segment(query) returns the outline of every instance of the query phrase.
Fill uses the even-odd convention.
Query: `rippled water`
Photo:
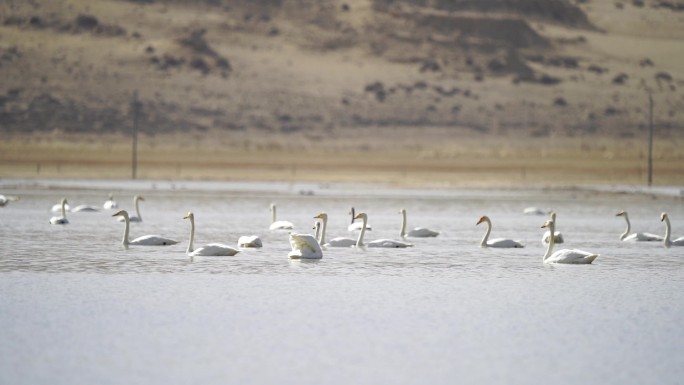
[[[147,383],[334,384],[427,383],[676,384],[684,377],[684,271],[684,249],[653,243],[621,243],[617,237],[624,229],[624,219],[613,216],[620,208],[629,211],[634,231],[665,232],[658,214],[669,211],[675,236],[684,236],[684,206],[681,200],[630,194],[599,194],[582,191],[550,192],[539,190],[399,190],[369,186],[261,184],[169,184],[138,182],[122,186],[101,180],[90,184],[26,187],[2,193],[21,194],[22,200],[0,208],[0,384]],[[414,249],[327,249],[319,262],[289,261],[287,232],[268,232],[270,202],[278,203],[278,219],[291,220],[301,232],[310,232],[314,215],[323,210],[330,215],[329,236],[348,236],[349,207],[368,213],[373,229],[365,239],[398,238],[401,206],[407,209],[410,223],[443,231],[437,239],[414,239]],[[69,226],[49,226],[50,207],[66,195],[71,204],[101,205],[112,188],[121,207],[131,209],[132,194],[141,193],[143,223],[132,225],[131,235],[160,234],[182,241],[170,247],[121,247],[123,224],[112,220],[110,212],[68,214]],[[602,254],[591,266],[543,265],[541,259],[545,250],[541,243],[543,217],[522,215],[522,209],[531,205],[555,209],[568,246]],[[261,250],[245,250],[234,257],[197,258],[192,262],[185,254],[190,224],[181,217],[191,209],[196,215],[198,245],[210,242],[235,243],[240,235],[259,234],[265,242]],[[511,237],[525,242],[525,249],[481,249],[478,244],[486,228],[474,225],[484,213],[493,218],[493,237]]]

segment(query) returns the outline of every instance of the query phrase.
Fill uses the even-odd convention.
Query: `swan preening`
[[[145,201],[145,199],[141,196],[136,195],[133,199],[134,205],[136,212],[136,216],[132,216],[128,218],[129,222],[141,222],[143,221],[140,213],[139,206],[139,201]],[[120,217],[116,219],[121,222],[124,221],[124,218],[120,216]]]
[[[252,236],[243,236],[239,237],[238,242],[238,247],[243,248],[259,248],[263,247],[263,245],[262,241],[259,237],[255,235],[250,235]]]
[[[291,222],[287,221],[277,221],[276,218],[276,205],[272,203],[270,206],[270,209],[272,217],[272,222],[269,228],[271,230],[290,230],[294,229],[294,226]]]
[[[355,244],[356,247],[367,247],[390,248],[401,248],[412,247],[413,244],[395,240],[389,239],[380,239],[369,242],[366,244],[363,243],[363,238],[366,230],[367,220],[367,214],[363,213],[359,213],[354,218],[362,220],[362,224],[360,232],[357,240]]]
[[[139,237],[129,242],[130,220],[127,211],[123,210],[119,210],[111,216],[116,217],[122,217],[125,223],[125,228],[122,243],[124,246],[133,245],[158,246],[172,245],[178,243],[178,241],[156,235],[147,235]]]
[[[620,241],[630,241],[634,242],[639,241],[663,241],[663,237],[655,234],[638,232],[636,233],[629,234],[631,228],[631,224],[628,215],[626,211],[620,211],[615,215],[624,217],[627,226],[625,231],[620,235]]]
[[[62,224],[68,224],[69,222],[66,217],[66,208],[68,203],[66,198],[63,198],[60,205],[61,207],[61,216],[57,217],[57,216],[53,217],[49,220],[50,224],[55,224],[53,225]]]
[[[506,248],[522,248],[525,246],[518,241],[510,239],[502,238],[497,238],[490,241],[489,238],[492,228],[492,223],[488,216],[482,216],[476,224],[477,226],[483,222],[487,224],[487,229],[485,234],[480,244],[481,247]]]
[[[564,239],[562,233],[558,231],[555,231],[554,236],[555,243],[564,243]],[[548,229],[543,235],[542,239],[542,243],[544,244],[548,244],[550,240],[550,235],[551,233]],[[556,222],[556,214],[555,212],[551,212],[550,217],[550,219],[554,221],[555,224]]]
[[[321,259],[323,256],[322,250],[318,241],[314,236],[307,234],[303,234],[289,233],[289,239],[291,247],[291,250],[287,256],[292,259]]]
[[[313,218],[318,219],[321,221],[316,223],[322,223],[320,227],[320,237],[316,237],[318,238],[320,244],[326,247],[350,247],[356,245],[356,240],[354,239],[343,237],[338,237],[331,239],[327,244],[325,239],[327,228],[328,217],[327,213],[321,212]]]
[[[402,216],[402,222],[400,234],[401,238],[408,237],[437,237],[440,233],[436,231],[421,227],[417,227],[406,232],[407,222],[407,218],[406,211],[403,207],[399,212]]]
[[[194,215],[192,212],[188,212],[184,217],[184,219],[190,219],[191,227],[190,239],[186,253],[191,257],[198,256],[234,256],[240,251],[224,244],[218,243],[211,243],[199,248],[194,249],[194,242],[195,228]]]
[[[357,231],[362,229],[363,223],[361,222],[355,222],[356,218],[355,210],[353,206],[349,213],[351,216],[351,223],[348,227],[348,231]],[[365,229],[370,231],[372,230],[372,226],[370,224],[366,223],[365,225]]]
[[[114,194],[110,193],[109,192],[108,199],[103,205],[103,208],[109,210],[118,208],[118,203],[114,200],[113,195]]]
[[[575,249],[563,249],[553,252],[555,242],[554,238],[550,238],[546,253],[543,257],[543,262],[546,263],[580,264],[591,264],[599,255]],[[553,220],[547,220],[540,228],[549,228],[549,231],[553,233],[555,230],[555,224]]]
[[[674,240],[671,240],[671,226],[668,214],[663,212],[661,215],[661,221],[665,222],[666,227],[666,231],[664,241],[664,247],[677,246],[684,246],[684,237],[680,237]]]
[[[20,198],[17,196],[8,196],[0,194],[0,207],[4,207],[6,205],[11,201],[18,201]]]

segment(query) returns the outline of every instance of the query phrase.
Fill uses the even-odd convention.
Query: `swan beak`
[[[540,227],[543,228],[549,227],[549,226],[551,222],[549,221],[547,221]]]
[[[118,211],[111,216],[113,217],[121,215],[121,212],[123,211],[119,210],[121,211]]]
[[[665,220],[666,217],[667,219],[667,215],[666,213],[662,213],[661,216],[661,222]]]
[[[191,217],[192,216],[193,216],[192,212],[188,212],[183,218],[183,219],[187,219]]]
[[[146,201],[145,200],[142,196],[138,198],[140,199],[138,200],[142,201]]]
[[[616,216],[623,216],[624,215],[624,211],[621,211],[617,213]]]
[[[481,217],[476,224],[476,225],[480,225],[478,224],[485,222],[485,218],[483,217]]]
[[[354,218],[355,219],[362,219],[362,218],[364,214],[362,213],[357,214]]]

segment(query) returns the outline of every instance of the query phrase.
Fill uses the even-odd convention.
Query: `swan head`
[[[554,221],[556,220],[556,212],[554,211],[553,210],[550,214],[550,218]]]
[[[481,224],[482,223],[490,221],[488,217],[487,216],[484,216],[480,217],[480,218],[476,224],[477,225]]]
[[[128,218],[128,214],[126,210],[120,210],[118,211],[112,215],[112,217],[121,216],[125,217],[123,218]]]
[[[145,199],[141,196],[136,195],[134,198],[135,201],[145,201]]]
[[[62,202],[62,204],[66,204],[68,203],[67,198],[62,198],[61,204]]]
[[[193,212],[189,212],[182,218],[185,219],[194,219],[194,214]]]
[[[627,213],[623,210],[619,211],[617,214],[616,212],[616,216],[625,216],[626,214]]]
[[[549,220],[545,222],[541,227],[541,228],[545,228],[550,227],[554,224],[554,221],[553,220]]]
[[[327,213],[323,212],[322,212],[318,214],[314,217],[314,219],[318,219],[327,220],[328,218],[328,217]]]
[[[402,207],[399,211],[400,214],[405,214],[406,212],[407,211],[403,208]]]
[[[367,219],[367,214],[363,213],[358,213],[360,214],[356,214],[354,217],[355,221],[357,219]]]
[[[663,212],[662,214],[661,212],[661,222],[666,220],[669,219],[667,213]]]

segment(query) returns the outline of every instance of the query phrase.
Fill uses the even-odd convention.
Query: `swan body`
[[[341,237],[337,237],[332,239],[326,243],[326,239],[325,238],[327,229],[328,215],[322,212],[313,218],[320,219],[319,225],[322,222],[321,234],[319,240],[320,244],[326,247],[350,247],[356,245],[356,240],[351,238]]]
[[[321,259],[323,256],[322,250],[319,243],[315,238],[315,237],[309,234],[302,234],[290,233],[289,238],[290,244],[292,249],[287,256],[292,259]]]
[[[63,207],[61,203],[60,203],[52,206],[51,211],[54,212],[61,212]],[[70,211],[70,205],[67,203],[68,204],[64,205],[64,211]]]
[[[211,243],[199,248],[194,249],[194,242],[195,228],[194,215],[192,212],[188,212],[184,217],[184,219],[190,219],[191,225],[191,230],[190,239],[186,253],[191,257],[198,256],[235,256],[239,251],[227,245],[219,243]]]
[[[68,203],[66,198],[63,198],[61,202],[61,216],[55,216],[53,217],[49,220],[50,224],[57,225],[68,224],[69,222],[66,217],[66,208]]]
[[[553,252],[555,242],[554,238],[550,238],[546,253],[543,257],[543,262],[546,263],[579,264],[590,264],[600,255],[576,249],[563,249]],[[551,219],[542,224],[542,228],[547,228],[548,226],[550,233],[555,231],[555,222]]]
[[[545,215],[549,213],[549,211],[548,210],[544,210],[537,207],[528,207],[524,209],[523,212],[526,215]]]
[[[92,206],[86,205],[79,205],[72,209],[71,212],[97,212],[100,210]]]
[[[518,241],[510,239],[502,238],[498,238],[490,240],[489,239],[492,227],[491,221],[488,216],[482,216],[476,224],[477,226],[481,223],[487,223],[487,230],[480,244],[481,247],[504,248],[522,248],[525,246]]]
[[[20,198],[17,196],[7,196],[0,194],[0,207],[4,207],[6,205],[11,201],[18,201]]]
[[[667,213],[661,213],[661,221],[665,222],[666,228],[666,233],[663,241],[665,247],[678,246],[684,246],[684,237],[680,237],[674,240],[671,240],[671,226],[669,218]]]
[[[620,211],[615,215],[624,217],[627,226],[625,231],[620,235],[620,240],[630,242],[655,241],[663,241],[663,237],[655,234],[638,232],[636,233],[629,234],[631,228],[631,224],[629,220],[628,215],[626,211]]]
[[[436,231],[421,227],[417,227],[406,232],[407,222],[407,218],[406,211],[403,207],[399,212],[402,216],[402,222],[400,234],[401,238],[408,237],[437,237],[440,233]]]
[[[362,219],[362,226],[357,240],[354,246],[359,248],[365,246],[369,247],[386,248],[402,248],[413,247],[413,244],[395,240],[389,239],[380,239],[369,242],[366,244],[363,243],[363,238],[366,230],[367,219],[367,215],[364,213],[360,213],[355,216],[355,219]]]
[[[270,230],[290,230],[294,229],[294,225],[291,222],[287,221],[277,221],[276,218],[276,205],[271,203],[270,207],[272,218],[272,222],[270,226],[269,227]]]
[[[562,233],[558,231],[554,231],[554,239],[556,244],[560,243],[564,243],[564,239]],[[547,230],[543,235],[542,239],[542,243],[547,245],[550,241],[551,232]],[[556,223],[556,213],[552,212],[550,216],[552,220]]]
[[[118,203],[114,200],[113,195],[111,192],[108,197],[108,200],[103,204],[103,208],[107,210],[116,209],[118,208]]]
[[[262,241],[259,237],[255,235],[250,235],[252,236],[241,236],[238,240],[238,247],[243,248],[260,248],[263,246]]]
[[[351,223],[348,227],[348,231],[360,231],[364,225],[363,224],[362,222],[355,222],[355,211],[354,207],[352,207],[349,214],[351,214]],[[372,226],[370,224],[366,223],[365,228],[366,230],[370,231],[372,230]]]
[[[122,243],[126,248],[129,245],[157,246],[172,245],[178,243],[178,241],[160,236],[156,235],[147,235],[139,237],[131,241],[129,240],[130,224],[129,216],[126,210],[120,210],[115,213],[111,216],[115,217],[119,216],[124,218],[125,228]]]
[[[138,223],[143,221],[140,213],[139,206],[139,201],[145,201],[145,199],[141,196],[136,195],[133,199],[134,205],[136,212],[136,216],[132,216],[128,218],[129,222],[134,222]],[[121,222],[125,220],[122,216],[119,216],[117,220]]]

